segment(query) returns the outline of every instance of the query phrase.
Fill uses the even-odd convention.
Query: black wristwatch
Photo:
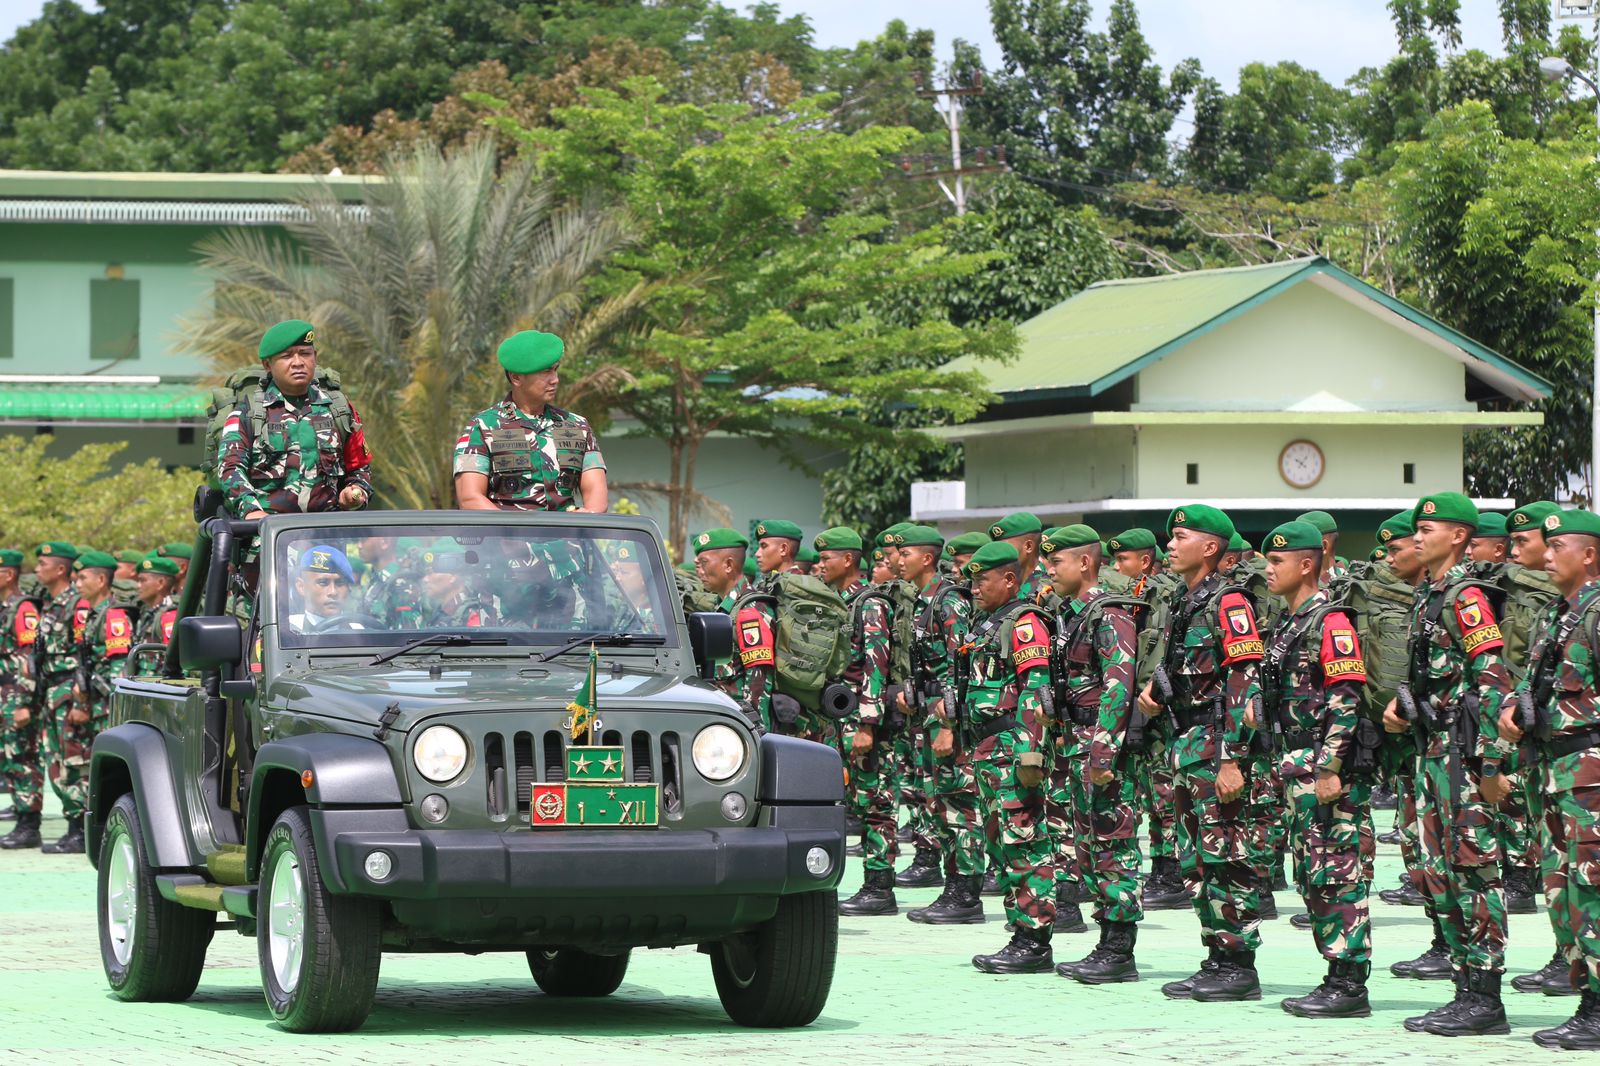
[[[1481,777],[1486,778],[1490,778],[1500,776],[1502,769],[1498,763],[1485,763],[1482,768]]]

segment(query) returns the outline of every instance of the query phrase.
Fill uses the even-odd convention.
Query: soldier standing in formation
[[[40,772],[38,730],[30,715],[35,685],[34,657],[40,619],[37,603],[23,595],[20,585],[23,557],[19,550],[0,550],[0,731],[0,767],[12,797],[17,825],[0,840],[0,848],[11,849],[38,847],[41,843],[39,828],[41,817],[43,780]]]

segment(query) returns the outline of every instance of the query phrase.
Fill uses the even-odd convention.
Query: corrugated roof
[[[324,182],[340,200],[359,203],[363,186],[381,178],[351,175],[328,176],[281,174],[227,173],[97,172],[0,170],[0,198],[34,199],[39,198],[63,199],[282,202],[292,200]]]
[[[35,424],[49,422],[196,422],[204,419],[208,398],[206,391],[192,384],[135,385],[131,384],[33,384],[8,382],[0,391],[0,422]]]
[[[1257,266],[1200,271],[1161,277],[1100,282],[1020,325],[1020,358],[1007,365],[960,360],[950,365],[952,370],[981,370],[993,390],[1019,400],[1050,393],[1094,397],[1202,334],[1301,282],[1322,274],[1369,299],[1375,312],[1390,311],[1456,349],[1472,371],[1513,396],[1530,399],[1549,394],[1549,384],[1513,362],[1316,256]]]

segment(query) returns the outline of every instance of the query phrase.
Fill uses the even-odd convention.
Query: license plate
[[[567,781],[532,785],[529,822],[536,827],[649,827],[659,825],[659,785],[655,783],[627,783],[623,749],[619,746],[575,746],[567,749]]]

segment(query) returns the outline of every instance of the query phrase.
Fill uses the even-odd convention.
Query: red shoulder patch
[[[749,668],[775,665],[775,642],[770,622],[765,613],[753,606],[745,606],[739,611],[736,621],[736,644],[742,667]]]
[[[33,602],[24,602],[19,608],[14,620],[14,633],[17,643],[21,647],[29,647],[33,645],[37,637],[40,619],[39,611]]]
[[[1020,675],[1029,669],[1044,665],[1049,659],[1049,632],[1045,624],[1038,614],[1032,611],[1024,611],[1016,619],[1012,628],[1012,654],[1015,670]]]
[[[1330,612],[1324,617],[1322,626],[1323,636],[1321,659],[1325,688],[1344,682],[1365,683],[1367,677],[1363,654],[1355,628],[1349,617],[1341,612]]]
[[[170,644],[178,613],[176,608],[165,611],[162,615],[160,624],[162,641]]]
[[[1261,660],[1264,655],[1264,644],[1258,633],[1253,611],[1249,601],[1242,593],[1229,592],[1222,597],[1219,606],[1221,629],[1222,665],[1230,665],[1235,663]]]
[[[74,643],[81,643],[84,635],[86,625],[91,609],[87,600],[79,599],[74,608],[72,627],[72,639]]]
[[[104,633],[107,658],[127,655],[131,649],[133,626],[126,612],[119,608],[114,608],[106,612],[104,627]]]
[[[1454,607],[1462,635],[1463,651],[1470,657],[1480,653],[1503,649],[1504,639],[1492,607],[1482,589],[1474,586],[1463,589],[1457,596]]]

